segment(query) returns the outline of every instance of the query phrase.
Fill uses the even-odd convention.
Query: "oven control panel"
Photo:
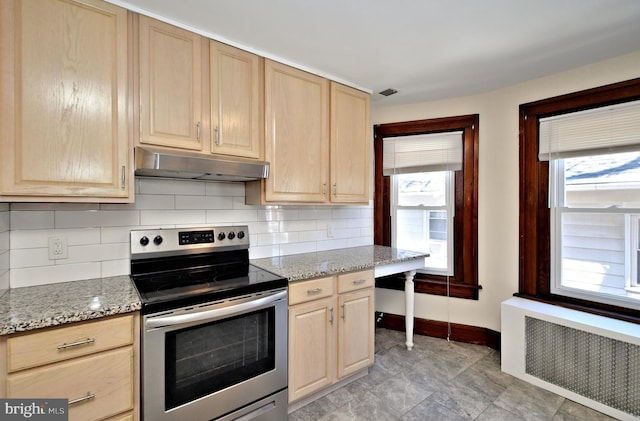
[[[179,245],[210,243],[214,243],[214,234],[213,230],[205,230],[201,231],[183,231],[179,232]],[[224,234],[225,233],[220,233],[219,236]]]
[[[173,228],[138,230],[131,230],[130,235],[131,259],[158,256],[199,252],[212,251],[230,249],[249,249],[249,241],[248,226],[239,226],[206,227],[192,228]]]

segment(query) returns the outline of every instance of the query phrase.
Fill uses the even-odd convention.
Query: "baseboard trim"
[[[450,324],[451,330],[450,339],[456,341],[486,346],[499,351],[501,342],[500,333],[486,328],[454,323]],[[447,322],[415,318],[414,321],[414,333],[421,335],[446,339],[448,335],[449,325]],[[386,313],[376,313],[377,326],[393,330],[405,331],[405,319],[403,315],[398,315]]]

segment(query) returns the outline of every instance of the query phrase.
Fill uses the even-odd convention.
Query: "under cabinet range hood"
[[[231,157],[224,157],[217,155],[210,156],[186,152],[169,151],[145,146],[135,148],[135,158],[136,166],[135,175],[140,176],[221,181],[249,181],[267,178],[269,173],[269,163],[261,161]]]

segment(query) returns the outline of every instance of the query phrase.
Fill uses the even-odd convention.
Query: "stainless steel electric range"
[[[199,228],[131,230],[131,275],[142,301],[142,417],[148,421],[179,420],[250,420],[279,421],[287,419],[287,280],[249,263],[249,235],[247,225]]]

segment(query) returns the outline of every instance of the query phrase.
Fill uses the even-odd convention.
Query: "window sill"
[[[516,293],[514,296],[563,307],[581,311],[602,316],[633,323],[640,324],[640,313],[636,310],[600,304],[568,297],[555,295],[545,296],[536,296],[524,293]]]

